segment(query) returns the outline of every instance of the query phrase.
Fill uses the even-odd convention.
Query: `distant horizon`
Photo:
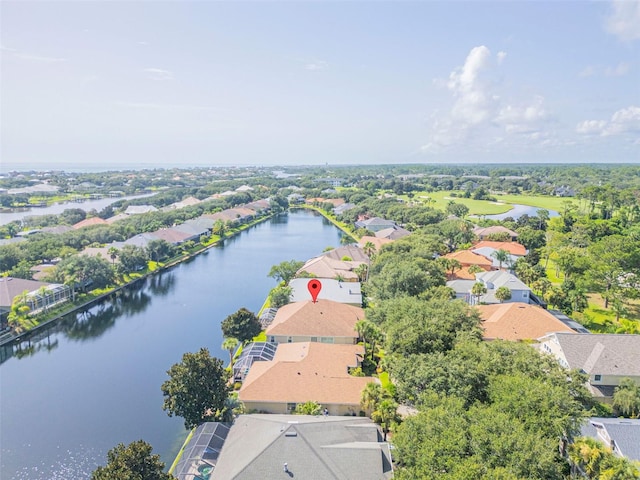
[[[474,1],[354,2],[235,2],[213,1],[153,2],[75,2],[52,0],[44,2],[8,1],[2,3],[0,54],[2,58],[0,158],[12,168],[71,168],[94,171],[184,165],[278,165],[409,164],[634,163],[640,161],[640,1],[610,0],[595,2]]]
[[[313,168],[334,168],[338,169],[370,166],[401,167],[405,166],[460,167],[464,166],[506,168],[511,167],[544,166],[565,166],[570,167],[581,166],[601,166],[605,167],[628,166],[640,166],[640,160],[633,162],[533,162],[510,163],[490,162],[444,162],[440,163],[430,162],[381,163],[301,164],[209,164],[173,165],[160,165],[149,163],[139,163],[135,166],[116,164],[103,166],[81,164],[70,162],[53,166],[49,163],[33,164],[26,166],[2,162],[0,169],[0,176],[13,172],[36,172],[59,171],[75,173],[86,173],[151,170],[160,169],[167,170],[174,169],[219,168],[268,168],[272,169]]]

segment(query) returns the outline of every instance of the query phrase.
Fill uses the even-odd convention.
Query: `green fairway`
[[[482,200],[477,200],[462,197],[463,192],[436,191],[438,192],[413,192],[413,197],[409,198],[406,194],[398,197],[407,202],[416,202],[431,206],[444,210],[448,202],[451,201],[466,205],[469,209],[469,215],[489,215],[506,213],[513,208],[510,204],[517,204],[530,206],[548,210],[561,211],[564,209],[564,204],[568,199],[578,206],[577,200],[551,196],[517,195],[493,195],[498,201],[494,202]],[[458,195],[455,198],[452,194]]]

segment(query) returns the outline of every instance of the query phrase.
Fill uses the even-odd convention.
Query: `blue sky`
[[[21,0],[1,2],[1,152],[3,165],[62,167],[66,165],[109,166],[267,165],[271,164],[640,162],[640,1],[306,2],[40,1]]]

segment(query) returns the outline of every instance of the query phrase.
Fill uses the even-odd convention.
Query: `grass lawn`
[[[452,197],[453,192],[443,191],[437,191],[435,192],[414,192],[414,196],[410,199],[407,195],[401,195],[398,197],[407,202],[420,202],[444,210],[448,202],[452,200],[457,203],[466,205],[469,209],[469,215],[485,215],[500,214],[508,212],[512,208],[509,204],[518,204],[558,211],[562,211],[564,202],[570,200],[578,207],[578,201],[561,197],[550,196],[518,195],[509,194],[505,195],[493,195],[497,199],[499,203],[482,200],[469,199],[462,197],[463,192],[459,191],[454,193],[460,196]]]
[[[586,328],[595,333],[614,333],[621,327],[637,325],[640,323],[640,300],[630,300],[627,304],[627,314],[621,316],[619,322],[616,322],[616,317],[615,312],[610,308],[604,309],[604,301],[599,294],[588,294],[589,306],[583,313],[576,312],[572,315],[586,327]]]
[[[572,201],[577,206],[579,206],[577,201],[571,198],[551,196],[525,195],[519,195],[507,194],[505,195],[494,195],[499,201],[507,203],[519,204],[542,208],[543,209],[554,210],[559,212],[563,210],[564,204],[568,200]]]

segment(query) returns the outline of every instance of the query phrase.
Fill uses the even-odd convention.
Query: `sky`
[[[0,6],[0,168],[125,167],[219,165],[308,165],[436,163],[640,163],[640,1],[375,1],[218,2],[214,1],[1,1]]]

